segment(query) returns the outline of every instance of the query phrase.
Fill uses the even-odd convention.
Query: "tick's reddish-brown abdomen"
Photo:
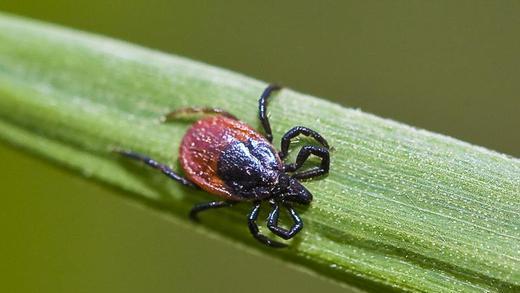
[[[236,197],[217,174],[217,167],[220,156],[227,146],[237,141],[245,141],[251,139],[271,145],[262,135],[246,124],[240,121],[220,115],[216,115],[202,119],[193,124],[187,132],[182,140],[179,152],[180,163],[188,179],[206,191],[224,198],[229,199],[240,200],[240,198]]]

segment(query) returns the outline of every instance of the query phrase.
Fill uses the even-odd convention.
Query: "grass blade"
[[[227,238],[246,244],[247,249],[259,249],[333,279],[368,290],[395,289],[418,291],[520,291],[520,160],[443,136],[380,118],[285,89],[270,103],[271,121],[277,144],[281,135],[293,125],[307,125],[321,132],[333,146],[331,173],[326,178],[305,183],[315,196],[314,204],[302,213],[306,228],[286,251],[261,248],[248,234],[244,217],[247,207],[205,215],[204,227]],[[257,128],[256,100],[266,84],[238,74],[193,61],[94,35],[11,16],[0,14],[0,138],[96,179],[128,191],[130,199],[139,200],[159,210],[184,218],[191,205],[211,198],[203,193],[194,193],[143,167],[122,160],[109,153],[114,146],[144,153],[177,167],[177,147],[188,125],[179,123],[161,125],[157,119],[170,109],[186,106],[213,106],[225,109]]]

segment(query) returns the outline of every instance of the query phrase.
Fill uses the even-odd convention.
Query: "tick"
[[[131,151],[115,151],[127,157],[140,161],[153,168],[157,169],[170,178],[186,186],[208,192],[220,198],[220,200],[195,205],[190,212],[190,218],[197,221],[199,213],[206,210],[233,206],[241,202],[252,202],[252,208],[248,216],[248,226],[251,233],[259,242],[271,247],[283,247],[287,245],[271,239],[260,233],[256,223],[262,202],[268,202],[272,207],[267,219],[267,227],[271,232],[285,240],[293,238],[303,227],[303,221],[294,209],[293,204],[309,205],[314,197],[299,181],[328,174],[330,161],[328,143],[318,132],[302,126],[293,127],[281,138],[281,149],[278,153],[272,145],[273,136],[267,114],[267,102],[273,91],[281,89],[276,85],[270,85],[263,92],[259,100],[259,118],[264,130],[264,136],[251,127],[223,110],[210,108],[183,108],[165,115],[166,121],[172,120],[186,114],[204,114],[203,118],[194,123],[184,136],[180,146],[179,158],[185,177],[175,172],[171,168],[148,157]],[[294,163],[284,163],[291,141],[299,135],[311,137],[320,145],[306,145],[301,148]],[[288,230],[279,226],[278,221],[281,208],[285,208],[294,222]],[[322,162],[317,166],[301,170],[305,162],[311,154],[320,158]]]

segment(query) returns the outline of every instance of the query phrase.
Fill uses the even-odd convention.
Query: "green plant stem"
[[[260,250],[330,278],[368,290],[395,289],[418,291],[520,291],[520,160],[459,141],[415,128],[284,89],[272,101],[269,107],[276,146],[281,135],[293,125],[306,125],[320,131],[334,148],[330,175],[325,178],[304,183],[316,198],[309,209],[300,209],[306,227],[286,250],[275,250],[262,247],[248,235],[244,216],[248,205],[203,215],[203,224],[209,234],[215,233],[248,249]],[[144,153],[177,167],[177,147],[188,125],[180,123],[161,125],[157,119],[170,109],[186,106],[213,106],[225,109],[257,128],[257,99],[266,84],[238,74],[186,59],[161,53],[110,39],[16,17],[0,14],[0,138],[91,177],[128,191],[128,199],[136,199],[154,208],[184,219],[192,203],[210,200],[209,194],[195,193],[140,165],[122,160],[109,152],[112,148],[119,147]]]

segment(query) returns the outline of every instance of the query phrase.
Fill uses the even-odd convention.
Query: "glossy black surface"
[[[273,137],[272,132],[267,114],[267,106],[268,100],[271,95],[273,91],[277,91],[281,89],[281,85],[271,84],[264,90],[260,97],[259,102],[259,119],[261,123],[263,128],[264,128],[265,136],[269,142],[272,142]]]
[[[251,139],[245,142],[235,141],[228,146],[219,158],[217,174],[233,191],[233,193],[246,199],[263,199],[271,196],[275,187],[278,183],[278,177],[283,173],[283,166],[274,149],[269,145],[263,142],[258,142]]]

